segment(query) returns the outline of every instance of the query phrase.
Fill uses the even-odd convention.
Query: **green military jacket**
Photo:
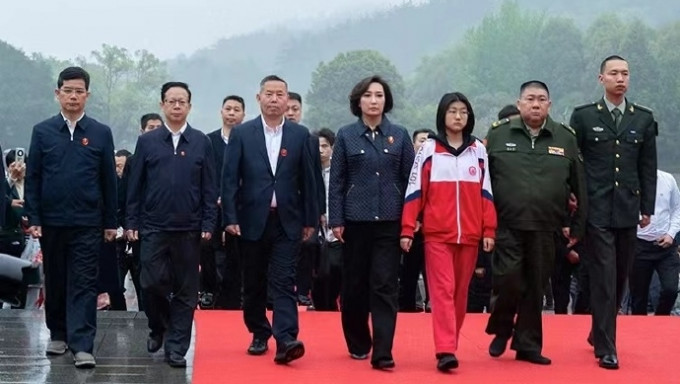
[[[536,137],[532,138],[522,119],[519,116],[494,123],[487,136],[487,149],[489,161],[489,170],[499,226],[513,229],[537,231],[554,231],[564,227],[571,227],[572,236],[582,238],[585,232],[586,194],[583,169],[574,132],[567,125],[556,123],[549,116],[544,126]],[[579,203],[576,211],[572,217],[568,209],[569,194],[573,192],[577,198]]]
[[[650,109],[626,101],[626,106],[618,130],[603,98],[599,101],[576,107],[571,117],[570,124],[575,131],[580,149],[584,159],[588,196],[588,223],[602,228],[628,228],[637,226],[640,214],[653,215],[656,193],[656,171],[657,165],[656,142],[657,126]]]

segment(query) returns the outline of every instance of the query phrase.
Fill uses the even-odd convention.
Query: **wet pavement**
[[[170,384],[191,383],[194,349],[193,335],[191,347],[186,357],[187,369],[170,368],[163,360],[164,354],[163,349],[154,354],[149,354],[146,349],[147,331],[145,314],[139,312],[103,311],[98,312],[98,327],[94,352],[97,362],[96,369],[82,370],[74,367],[72,354],[68,352],[62,356],[50,357],[45,356],[45,348],[49,338],[49,333],[44,324],[44,316],[42,310],[16,310],[2,309],[0,313],[0,383],[66,383],[70,384],[91,383],[165,383]]]

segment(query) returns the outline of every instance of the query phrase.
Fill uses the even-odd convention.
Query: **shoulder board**
[[[649,113],[653,113],[653,111],[651,108],[635,103],[633,103],[633,106],[637,109],[645,111]]]
[[[506,118],[499,120],[492,123],[492,129],[494,129],[502,125],[506,124],[511,121],[510,120],[509,118]]]
[[[560,125],[574,135],[576,135],[576,133],[574,129],[567,124],[563,122],[561,122]]]
[[[596,101],[593,102],[581,105],[575,107],[574,110],[579,110],[588,107],[597,105],[599,103]]]

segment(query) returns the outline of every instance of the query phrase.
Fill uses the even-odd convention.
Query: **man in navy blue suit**
[[[245,323],[254,338],[247,352],[253,355],[262,355],[267,351],[269,338],[273,335],[277,343],[277,350],[274,360],[277,364],[286,364],[305,355],[304,344],[298,340],[298,318],[295,289],[296,259],[302,242],[313,234],[319,220],[313,160],[310,154],[320,151],[312,151],[309,131],[305,127],[284,118],[288,99],[287,83],[279,77],[271,75],[262,80],[257,98],[261,111],[260,116],[234,128],[231,133],[223,167],[222,190],[223,223],[227,232],[240,237],[243,272],[243,306]],[[272,326],[265,315],[268,289],[273,302],[274,320]]]

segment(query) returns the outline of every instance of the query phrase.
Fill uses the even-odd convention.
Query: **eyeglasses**
[[[86,94],[87,92],[87,90],[82,88],[61,88],[60,91],[61,92],[67,95],[71,95],[75,93],[75,94],[80,96]]]
[[[188,105],[188,101],[180,99],[178,100],[164,100],[164,104],[168,105],[169,106],[179,105],[180,107],[184,107]]]

